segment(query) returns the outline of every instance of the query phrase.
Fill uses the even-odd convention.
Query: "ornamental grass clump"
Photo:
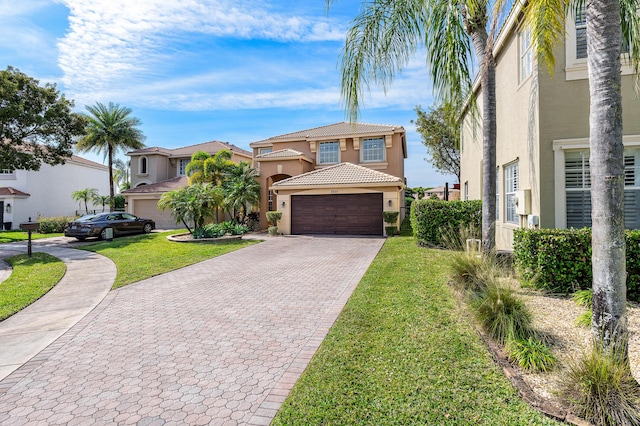
[[[575,325],[581,327],[590,327],[592,323],[592,297],[593,293],[591,288],[586,290],[580,290],[575,292],[572,296],[572,300],[580,306],[587,308],[588,310],[579,315],[575,321]]]
[[[640,425],[640,386],[631,373],[630,367],[624,351],[627,343],[623,340],[608,350],[603,349],[603,345],[596,342],[592,344],[590,352],[584,353],[580,358],[569,364],[568,373],[564,378],[562,395],[575,414],[596,425],[612,426],[617,425]]]
[[[550,370],[556,363],[556,358],[546,344],[541,340],[531,336],[526,339],[519,339],[509,340],[506,345],[506,349],[510,360],[526,370],[536,372],[545,372]]]
[[[491,275],[493,271],[483,258],[472,253],[460,252],[462,253],[456,253],[452,256],[451,269],[451,275],[453,283],[457,288],[465,291],[478,292],[485,288],[487,281],[492,279]]]
[[[472,297],[471,306],[477,319],[488,334],[499,343],[504,345],[507,341],[517,339],[527,339],[535,335],[532,326],[532,316],[525,303],[516,296],[510,288],[501,286],[497,279],[486,282],[486,288]]]

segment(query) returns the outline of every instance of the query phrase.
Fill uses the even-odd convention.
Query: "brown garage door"
[[[352,194],[291,196],[292,224],[292,234],[327,234],[350,235],[382,235],[383,227],[382,206],[383,198],[381,193],[375,194]]]

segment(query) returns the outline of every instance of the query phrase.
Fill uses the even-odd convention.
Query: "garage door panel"
[[[349,235],[382,235],[383,224],[382,213],[382,194],[354,194],[291,196],[292,234],[326,234]]]

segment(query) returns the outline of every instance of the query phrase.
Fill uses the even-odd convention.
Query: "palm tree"
[[[370,82],[376,82],[386,89],[400,70],[407,64],[419,45],[425,46],[429,73],[433,78],[436,95],[444,102],[458,106],[471,99],[471,104],[475,105],[471,91],[471,58],[474,53],[478,63],[482,98],[483,146],[482,233],[485,251],[493,250],[495,238],[496,125],[495,60],[493,56],[493,44],[495,40],[495,30],[501,10],[495,7],[493,2],[469,0],[379,0],[363,3],[360,12],[348,33],[341,61],[342,93],[351,122],[356,121],[363,90],[370,87]],[[335,0],[326,0],[327,7]]]
[[[626,345],[623,340],[627,332],[626,315],[626,268],[624,226],[624,161],[622,133],[621,67],[620,58],[622,41],[629,47],[628,56],[634,66],[637,76],[640,62],[640,19],[637,2],[632,0],[592,0],[586,3],[587,52],[589,75],[590,103],[590,169],[591,177],[593,300],[592,333],[596,342],[600,342],[608,349],[622,338],[623,350],[626,356]],[[585,6],[584,0],[574,0],[568,3],[564,0],[531,0],[524,13],[532,32],[532,40],[539,57],[548,64],[549,71],[553,70],[555,45],[564,38],[564,25],[567,14],[572,8],[576,14]]]
[[[87,213],[89,212],[87,202],[95,200],[98,195],[98,190],[95,188],[84,188],[86,189],[79,190],[72,192],[71,196],[74,201],[83,202],[85,207],[85,212]]]
[[[197,151],[192,154],[191,160],[187,165],[185,170],[189,180],[189,185],[197,183],[211,183],[216,186],[221,187],[225,182],[228,172],[233,169],[236,165],[231,159],[233,154],[230,150],[222,149],[212,156],[204,151]],[[215,216],[215,222],[218,223],[218,210],[216,207]]]
[[[158,203],[158,207],[162,210],[170,209],[172,217],[177,221],[183,222],[189,233],[193,234],[193,230],[188,225],[189,222],[193,223],[195,229],[201,228],[204,224],[207,218],[213,217],[214,213],[223,201],[223,195],[220,187],[216,187],[209,183],[202,184],[198,183],[164,193],[161,197]]]
[[[228,178],[224,186],[225,197],[224,204],[230,209],[238,213],[239,221],[241,224],[245,221],[247,214],[247,206],[251,206],[257,204],[260,198],[260,185],[257,179],[260,173],[247,162],[242,162],[230,169],[228,173]]]
[[[120,151],[124,151],[143,148],[145,146],[143,142],[144,136],[138,127],[141,123],[139,119],[130,116],[132,110],[110,102],[107,106],[99,102],[92,106],[85,106],[89,113],[85,116],[87,120],[86,135],[75,145],[81,152],[95,151],[102,154],[108,159],[110,194],[110,207],[113,208],[114,193],[113,172],[113,164],[115,155]]]
[[[121,159],[115,159],[113,163],[114,167],[114,179],[119,185],[121,192],[130,188],[130,181],[129,176],[130,164],[130,160],[125,161]]]
[[[96,194],[92,199],[93,203],[97,205],[100,204],[102,205],[102,211],[103,213],[105,209],[105,205],[108,205],[110,200],[109,196]]]

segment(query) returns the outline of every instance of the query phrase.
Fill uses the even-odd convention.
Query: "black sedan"
[[[74,237],[82,242],[89,237],[96,237],[102,239],[106,239],[111,228],[113,237],[130,234],[143,233],[148,233],[155,229],[155,223],[152,219],[141,218],[128,213],[122,213],[113,212],[83,216],[76,220],[68,223],[63,234],[68,237]]]

